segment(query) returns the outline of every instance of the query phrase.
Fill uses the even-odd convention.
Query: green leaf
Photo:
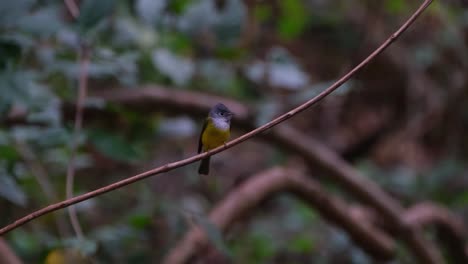
[[[301,33],[302,33],[306,26],[308,25],[309,19],[307,12],[304,6],[302,1],[298,0],[284,0],[279,2],[282,13],[281,17],[279,19],[278,27],[279,33],[281,37],[287,40],[292,39],[296,37]]]
[[[179,15],[185,12],[185,11],[189,5],[190,4],[193,2],[189,0],[170,0],[168,4],[167,9],[171,12],[175,14]]]
[[[271,5],[267,4],[258,4],[260,5],[255,5],[254,12],[254,14],[255,18],[261,22],[262,22],[266,21],[272,17],[272,9]]]
[[[48,106],[51,104],[51,100],[55,99],[46,86],[38,81],[38,72],[32,71],[14,71],[7,69],[6,71],[0,72],[0,102],[4,104],[14,103],[22,106],[26,106],[29,110],[36,111]]]
[[[18,153],[14,147],[7,145],[0,145],[0,160],[6,160],[13,161],[19,159],[19,157]]]
[[[205,232],[208,238],[218,250],[226,256],[231,258],[231,254],[229,250],[224,242],[221,232],[218,227],[213,224],[209,219],[201,215],[196,214],[192,214],[196,222]]]
[[[134,8],[139,17],[147,24],[150,25],[156,25],[157,21],[160,21],[163,16],[162,16],[164,11],[165,13],[166,7],[167,5],[166,0],[136,0],[138,1],[134,1]],[[169,1],[172,2],[174,1]]]
[[[35,233],[30,231],[26,231],[23,229],[16,229],[9,237],[9,241],[14,248],[15,248],[15,252],[21,256],[26,256],[35,254],[39,254],[41,249],[43,246],[39,238]]]
[[[7,173],[3,171],[4,172],[0,172],[0,197],[2,197],[17,205],[21,206],[25,206],[27,201],[26,196],[22,189],[17,184],[13,179],[13,177],[7,174]]]
[[[151,219],[149,215],[143,214],[136,214],[129,217],[129,221],[132,226],[138,229],[143,229],[150,225],[151,223]]]
[[[97,242],[93,240],[89,239],[69,238],[64,241],[64,245],[67,247],[78,250],[82,255],[86,256],[90,256],[94,254],[97,250]]]
[[[453,203],[455,206],[459,206],[463,208],[467,206],[468,206],[468,191],[464,191],[456,196]]]
[[[262,234],[256,234],[250,235],[246,237],[239,241],[240,245],[237,245],[237,251],[239,255],[245,255],[248,257],[249,263],[268,263],[268,261],[277,251],[274,246],[272,242],[272,238],[264,233]]]
[[[385,8],[391,13],[395,14],[399,13],[404,10],[407,9],[407,2],[403,0],[387,0],[385,3]]]
[[[59,31],[64,25],[61,19],[60,9],[56,7],[46,7],[35,11],[31,14],[19,18],[17,24],[19,32],[20,31],[34,34],[38,36],[42,36],[47,37],[51,36]]]
[[[83,33],[87,32],[95,27],[103,19],[107,17],[112,13],[114,9],[115,1],[113,0],[85,0],[80,8],[80,15],[78,18],[78,22],[79,30]]]
[[[4,0],[6,1],[0,1],[0,25],[3,27],[14,26],[18,22],[18,18],[23,16],[27,14],[32,5],[37,1],[33,0],[20,0],[10,1]]]
[[[6,67],[8,62],[13,61],[15,62],[18,61],[21,55],[21,51],[22,51],[21,47],[16,41],[8,39],[2,38],[0,38],[0,69],[4,69]]]

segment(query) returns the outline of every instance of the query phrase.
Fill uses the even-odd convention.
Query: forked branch
[[[318,182],[296,170],[281,168],[273,168],[257,174],[252,177],[230,193],[212,210],[209,217],[210,221],[222,231],[226,231],[237,220],[253,211],[264,200],[281,192],[289,192],[314,208],[329,222],[333,223],[348,233],[353,240],[375,259],[388,260],[394,256],[396,248],[393,239],[367,221],[364,221],[351,213],[350,207],[341,200],[327,193]],[[193,227],[169,253],[163,263],[172,264],[181,264],[186,262],[204,249],[208,242],[207,235],[198,227]]]

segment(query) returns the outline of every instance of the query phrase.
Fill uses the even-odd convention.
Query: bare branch
[[[351,236],[354,241],[376,259],[388,260],[395,255],[395,244],[391,238],[368,222],[356,217],[350,213],[350,209],[343,201],[331,196],[323,190],[319,183],[295,170],[280,168],[273,168],[255,175],[225,197],[211,212],[209,217],[212,223],[225,232],[233,223],[254,210],[264,200],[281,192],[287,191],[308,203],[320,213],[324,218],[342,228]],[[202,251],[208,242],[205,233],[198,227],[193,227],[170,252],[162,263],[179,264],[185,263],[198,252]]]
[[[66,198],[69,199],[73,197],[73,191],[75,171],[75,160],[79,135],[82,127],[83,117],[84,102],[86,98],[88,77],[89,57],[89,47],[83,43],[81,43],[78,56],[78,63],[80,67],[78,82],[78,98],[76,104],[75,118],[73,135],[70,147],[70,158],[67,166],[66,183]],[[71,224],[76,235],[79,239],[83,239],[83,233],[76,210],[75,206],[69,206],[68,211]],[[68,10],[74,19],[78,19],[80,12],[79,8],[74,0],[63,0]]]
[[[80,13],[79,7],[77,5],[74,0],[64,0],[65,4],[67,8],[67,9],[73,17],[75,19],[77,19]]]
[[[468,232],[460,219],[448,210],[444,208],[428,202],[412,206],[404,215],[405,220],[412,225],[423,227],[434,225],[439,231],[439,235],[442,241],[446,243],[448,250],[456,261],[456,263],[468,263],[468,253],[465,248],[468,247]]]
[[[387,194],[381,190],[377,184],[362,175],[335,153],[318,142],[287,126],[283,125],[273,130],[269,135],[277,142],[290,149],[300,153],[309,162],[325,171],[329,177],[342,186],[345,190],[350,192],[358,198],[364,203],[370,205],[384,217],[385,221],[389,223],[418,257],[422,263],[442,263],[442,257],[434,244],[426,240],[418,227],[410,227],[402,217],[405,211],[403,207],[395,200]]]
[[[78,86],[78,97],[76,105],[74,129],[70,147],[70,159],[67,167],[66,184],[66,198],[69,199],[73,197],[73,191],[75,171],[75,163],[78,141],[78,139],[82,129],[84,103],[86,98],[88,77],[89,57],[89,49],[86,45],[82,44],[79,51],[78,62],[80,66],[79,82]],[[79,239],[83,239],[83,233],[76,210],[75,206],[69,206],[68,211],[72,226],[75,233]]]
[[[0,264],[21,264],[23,263],[19,258],[14,252],[2,238],[0,238]]]

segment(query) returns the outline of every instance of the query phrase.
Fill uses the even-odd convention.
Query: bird
[[[211,108],[205,121],[200,134],[198,148],[198,153],[205,152],[215,148],[224,144],[229,139],[230,135],[230,128],[231,120],[234,114],[222,103],[218,103]],[[198,173],[204,175],[208,175],[210,166],[210,156],[203,159],[200,164],[198,171]]]

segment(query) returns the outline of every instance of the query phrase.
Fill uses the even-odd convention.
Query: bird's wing
[[[206,128],[208,119],[205,119],[205,121],[203,125],[202,130],[201,130],[199,138],[198,151],[197,153],[201,153],[202,151],[203,144],[202,143],[202,139],[203,133]]]

